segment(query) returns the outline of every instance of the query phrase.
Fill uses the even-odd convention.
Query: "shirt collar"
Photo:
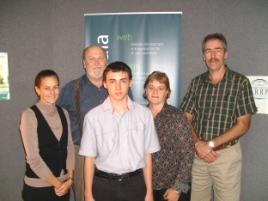
[[[95,86],[88,78],[86,74],[84,74],[81,79],[82,85],[85,84],[90,85],[88,86],[92,87],[99,88]],[[104,88],[103,84],[100,88]]]
[[[161,110],[162,111],[158,111],[160,112],[154,117],[156,119],[160,117],[160,116],[164,114],[165,116],[166,112],[168,115],[168,108],[169,106],[167,102],[163,105],[163,106]],[[149,108],[149,105],[146,106]]]
[[[42,102],[39,100],[40,101],[36,104],[44,113],[49,114],[55,114],[55,113],[57,110],[56,105],[52,105],[46,104]]]
[[[222,78],[221,82],[224,81],[230,81],[232,79],[232,75],[231,70],[227,67],[229,66],[225,65],[225,70],[226,68],[225,73],[223,79]],[[201,78],[203,81],[203,82],[210,83],[209,74],[208,70],[207,72],[204,73]]]
[[[168,112],[168,106],[167,101],[163,106],[163,107],[160,112],[159,112],[157,116],[161,115],[162,114],[166,114],[164,113]]]
[[[113,112],[113,109],[111,101],[109,95],[104,101],[102,104],[103,109],[106,110],[111,110],[109,111]],[[133,101],[131,100],[129,96],[128,97],[128,109],[130,110],[134,109],[135,105]]]

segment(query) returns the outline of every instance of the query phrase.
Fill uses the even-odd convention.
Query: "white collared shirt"
[[[96,167],[100,170],[111,173],[121,174],[131,172],[145,167],[144,159],[146,154],[156,152],[160,150],[160,147],[157,136],[152,115],[148,108],[134,102],[128,97],[128,110],[119,118],[113,111],[111,102],[109,96],[102,104],[89,111],[84,118],[83,133],[79,154],[85,156],[96,157]]]

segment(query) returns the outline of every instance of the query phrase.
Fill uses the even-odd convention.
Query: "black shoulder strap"
[[[79,127],[80,134],[82,137],[82,125],[80,113],[80,80],[79,78],[75,80],[74,81],[75,97],[75,103],[77,118],[78,123]]]

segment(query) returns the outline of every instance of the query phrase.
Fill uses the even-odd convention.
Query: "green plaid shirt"
[[[254,114],[257,110],[253,97],[252,89],[249,80],[245,76],[233,71],[226,67],[226,71],[223,79],[219,83],[214,85],[210,81],[208,72],[203,73],[192,80],[190,87],[181,104],[181,108],[183,111],[191,113],[193,117],[192,123],[195,130],[199,135],[200,139],[204,141],[210,140],[220,135],[224,134],[226,130],[233,127],[238,117],[247,114]]]

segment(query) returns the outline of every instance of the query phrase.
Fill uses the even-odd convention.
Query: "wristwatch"
[[[212,140],[208,142],[208,146],[212,149],[215,148],[215,144]]]

